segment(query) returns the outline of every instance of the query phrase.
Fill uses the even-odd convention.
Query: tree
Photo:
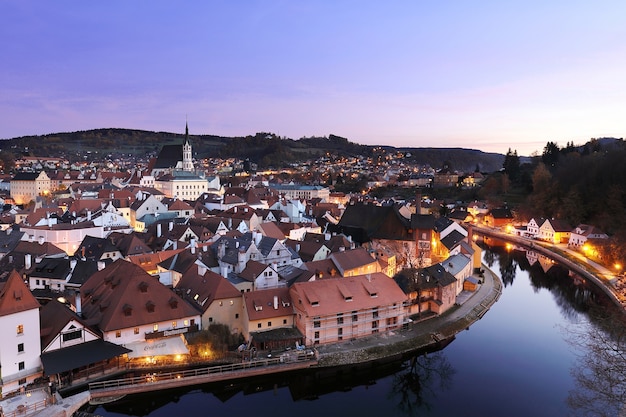
[[[503,166],[504,171],[508,176],[513,183],[517,183],[519,181],[520,173],[520,160],[516,150],[512,151],[510,147],[504,159]]]
[[[558,162],[560,154],[560,150],[558,146],[555,142],[548,142],[544,148],[542,156],[542,161],[547,167],[554,168]]]
[[[617,314],[608,315],[593,311],[588,322],[567,328],[567,342],[571,345],[576,347],[574,351],[581,352],[578,356],[578,364],[571,370],[577,386],[569,393],[567,401],[568,405],[577,415],[603,417],[624,415],[626,400],[626,325],[622,316]]]

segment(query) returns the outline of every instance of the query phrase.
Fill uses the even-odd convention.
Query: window
[[[213,322],[213,318],[211,317],[209,317],[209,323],[212,323]]]
[[[283,325],[286,325],[287,323],[287,319],[283,319]]]
[[[235,315],[236,320],[237,319],[239,318],[239,314],[237,312]]]
[[[342,328],[338,328],[338,340],[340,340],[340,342],[343,338],[342,339],[343,334],[343,330]]]
[[[174,330],[177,326],[177,321],[172,321],[172,328],[174,328]]]
[[[22,324],[19,324],[17,327],[17,334],[20,335],[24,333],[24,328]]]
[[[137,327],[134,328],[134,333],[135,335],[139,334],[139,328]]]
[[[378,318],[379,315],[378,310],[376,307],[373,311],[373,318]]]
[[[318,317],[314,317],[313,322],[314,329],[315,328],[319,328],[320,326],[320,318]]]
[[[316,342],[319,342],[319,331],[315,331],[317,332],[314,332],[314,339],[316,339]]]
[[[24,343],[19,343],[17,346],[18,353],[23,353],[24,351]]]
[[[343,313],[338,313],[337,316],[337,324],[343,324],[344,320],[343,319]]]
[[[258,327],[260,329],[262,326],[261,322],[260,324],[259,322],[257,325],[257,329]]]
[[[81,339],[82,337],[82,329],[76,329],[62,334],[62,340],[63,342],[67,342],[72,340]]]
[[[115,337],[118,338],[122,337],[121,336],[121,331],[117,330],[119,331],[116,331]]]
[[[189,320],[185,319],[184,322],[183,321],[185,327],[189,326]]]
[[[352,311],[352,320],[353,322],[357,322],[358,320],[358,312],[356,311]]]
[[[153,326],[153,330],[154,332],[158,331],[158,324],[154,324]]]
[[[23,370],[25,369],[25,361],[24,363],[23,361],[18,363],[18,370],[22,371]]]

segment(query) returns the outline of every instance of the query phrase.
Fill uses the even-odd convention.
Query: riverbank
[[[457,334],[467,329],[482,317],[498,299],[502,292],[502,283],[497,275],[483,265],[485,272],[481,278],[483,282],[474,293],[464,294],[462,303],[455,306],[442,315],[411,323],[404,329],[378,334],[361,339],[317,347],[318,361],[315,367],[335,367],[347,365],[361,364],[374,361],[389,360],[414,352],[441,347],[453,340]],[[90,396],[88,391],[63,398],[57,395],[57,403],[49,406],[33,415],[40,417],[68,417],[90,401]]]
[[[499,298],[502,292],[502,283],[499,277],[483,264],[485,271],[483,281],[479,288],[466,299],[461,305],[457,305],[440,316],[432,317],[422,321],[411,323],[407,329],[400,330],[372,336],[352,341],[347,341],[335,344],[318,346],[318,367],[329,367],[356,364],[392,358],[420,350],[425,350],[450,341],[459,333],[467,329],[482,317]]]
[[[588,259],[580,253],[568,248],[566,244],[557,245],[550,243],[508,234],[492,229],[481,227],[474,227],[475,233],[506,241],[521,246],[525,248],[542,254],[558,262],[577,274],[593,283],[599,289],[618,307],[620,312],[626,315],[626,298],[624,294],[616,288],[614,284],[615,280],[614,274],[609,270],[603,266]]]

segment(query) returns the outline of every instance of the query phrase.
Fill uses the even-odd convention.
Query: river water
[[[102,416],[229,416],[240,415],[260,417],[271,416],[481,416],[551,416],[582,415],[583,411],[591,410],[607,416],[616,415],[621,405],[619,386],[605,401],[598,400],[598,391],[605,390],[600,382],[608,379],[610,365],[604,362],[606,374],[602,374],[602,356],[597,338],[606,335],[607,324],[596,315],[616,310],[597,289],[547,259],[499,246],[493,246],[483,254],[484,262],[503,279],[504,289],[500,299],[483,318],[441,350],[401,361],[358,368],[348,368],[320,373],[302,372],[276,377],[254,379],[235,384],[208,385],[203,387],[128,397],[120,402],[88,410]],[[581,373],[597,380],[586,385]],[[598,358],[594,367],[587,363],[590,358]]]

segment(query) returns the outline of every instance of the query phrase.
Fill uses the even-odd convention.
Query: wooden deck
[[[164,373],[152,373],[139,377],[135,377],[89,383],[89,389],[93,402],[105,402],[109,397],[112,401],[125,395],[210,383],[260,375],[264,375],[308,368],[317,365],[318,361],[315,357],[303,355],[298,357],[278,357],[244,362],[235,364]]]

